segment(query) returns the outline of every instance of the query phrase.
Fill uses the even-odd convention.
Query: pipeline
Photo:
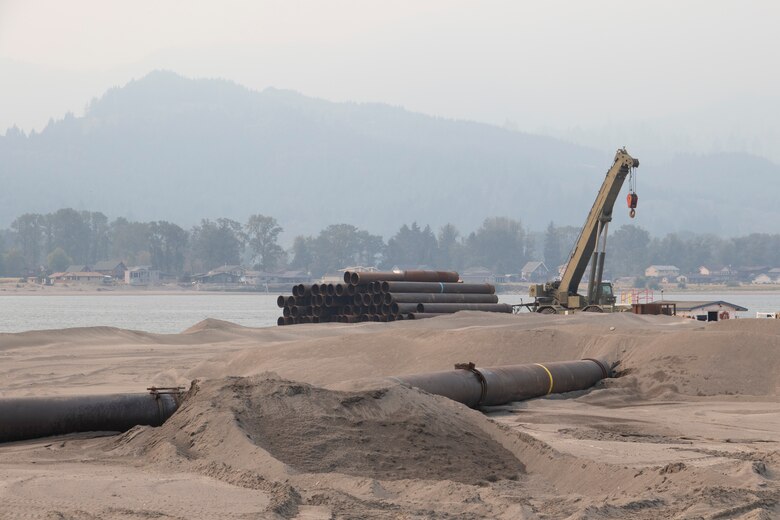
[[[173,414],[180,404],[181,388],[152,388],[148,394],[119,394],[98,396],[28,397],[0,399],[0,443],[80,432],[99,431],[124,432],[137,425],[160,426]],[[610,376],[608,365],[596,359],[515,365],[479,369],[472,363],[454,365],[456,370],[385,378],[391,382],[412,386],[432,394],[440,395],[474,408],[499,405],[545,395],[587,389],[599,381]],[[402,317],[386,316],[382,318],[374,316],[372,320],[393,321]],[[341,316],[343,322],[356,322],[359,318],[355,316]]]
[[[24,397],[0,399],[0,443],[79,432],[94,431],[124,432],[137,425],[159,426],[172,415],[179,405],[179,389],[161,388],[152,388],[152,393],[45,397]]]
[[[464,310],[469,310],[504,313],[512,313],[512,305],[495,303],[418,303],[416,312],[421,313],[452,313]]]
[[[418,388],[432,394],[440,395],[474,408],[499,405],[546,395],[553,393],[561,393],[590,388],[599,381],[610,376],[608,365],[597,359],[584,359],[577,361],[571,361],[515,365],[487,368],[478,368],[472,363],[454,365],[457,370],[388,378],[389,380]]]

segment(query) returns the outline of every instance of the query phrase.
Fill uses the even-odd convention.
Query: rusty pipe
[[[387,293],[454,293],[495,294],[495,286],[487,283],[464,283],[426,282],[385,281],[380,283],[382,292]]]
[[[393,271],[381,272],[357,272],[345,271],[344,276],[345,282],[355,285],[376,281],[399,281],[422,282],[456,282],[460,279],[458,272],[442,271],[407,270],[397,272]]]

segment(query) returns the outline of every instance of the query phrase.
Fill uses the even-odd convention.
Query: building
[[[766,273],[762,273],[753,278],[751,282],[752,284],[759,285],[780,283],[780,275],[772,276],[772,274]]]
[[[238,277],[242,277],[249,269],[245,267],[240,265],[226,265],[210,270],[208,274],[228,273]]]
[[[665,279],[670,280],[676,279],[680,274],[680,269],[675,266],[671,265],[652,265],[645,269],[645,276],[648,277],[661,278]]]
[[[736,277],[739,281],[746,282],[750,282],[754,279],[761,274],[769,272],[772,268],[772,266],[767,266],[764,265],[760,266],[743,266],[737,267],[734,271]]]
[[[465,270],[460,273],[461,280],[465,283],[496,283],[496,275],[486,268],[485,267],[477,266]]]
[[[720,300],[716,301],[692,301],[665,300],[657,303],[670,304],[675,304],[677,316],[685,317],[702,321],[717,321],[737,318],[737,312],[746,312],[748,309],[741,306]]]
[[[69,265],[65,271],[64,270],[65,273],[80,272],[91,272],[92,268],[87,264],[75,264],[73,265]]]
[[[160,270],[152,270],[150,266],[141,266],[135,267],[125,271],[125,283],[132,286],[137,286],[156,285],[160,283]]]
[[[193,275],[191,278],[193,282],[200,284],[237,284],[242,283],[242,276],[237,274],[225,271],[220,272],[210,272],[205,274]]]
[[[521,270],[521,278],[523,281],[536,282],[544,282],[548,280],[549,270],[542,261],[530,261],[525,264]]]
[[[69,272],[55,273],[51,275],[50,279],[54,282],[85,283],[88,284],[100,284],[106,282],[106,276],[98,272],[85,271],[81,272]]]
[[[101,273],[102,274],[110,276],[115,279],[120,280],[124,280],[124,274],[127,268],[124,262],[116,260],[99,261],[93,266],[92,271]]]

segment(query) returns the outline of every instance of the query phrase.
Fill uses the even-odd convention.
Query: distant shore
[[[96,285],[80,284],[54,285],[48,286],[40,284],[10,282],[0,282],[0,296],[4,295],[11,296],[15,295],[24,296],[76,296],[81,295],[85,296],[104,295],[163,295],[186,294],[266,294],[265,290],[254,290],[250,289],[236,290],[214,290],[193,288],[177,285],[136,286],[120,285]],[[281,294],[281,292],[271,289],[267,294]]]
[[[272,287],[267,291],[250,287],[239,289],[225,289],[167,284],[151,286],[106,285],[86,284],[58,284],[49,286],[32,283],[24,283],[12,278],[1,278],[0,283],[0,295],[44,295],[48,296],[57,295],[152,295],[185,294],[283,294],[291,291],[292,283],[288,288]],[[652,290],[657,299],[661,299],[661,293],[668,294],[702,293],[713,294],[755,292],[769,293],[780,292],[780,284],[767,284],[755,285],[749,284],[734,286],[707,284],[688,284],[684,289],[675,284],[663,284],[661,288]],[[498,294],[528,296],[529,284],[500,284],[497,288]],[[617,294],[646,290],[626,286],[616,285],[615,290]]]

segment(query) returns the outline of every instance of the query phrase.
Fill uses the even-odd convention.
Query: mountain
[[[477,123],[436,118],[381,104],[333,103],[282,90],[253,91],[224,80],[189,80],[170,72],[159,71],[109,91],[91,103],[81,118],[69,115],[28,136],[11,128],[0,141],[0,227],[7,227],[16,216],[26,212],[47,212],[66,206],[141,220],[171,220],[187,227],[202,218],[228,217],[243,221],[253,212],[275,216],[289,234],[315,233],[328,224],[346,222],[388,237],[404,223],[415,221],[437,227],[451,221],[464,233],[474,229],[488,216],[506,216],[522,220],[529,228],[542,229],[548,223],[581,225],[610,163],[615,149],[596,151],[550,138],[531,135]],[[770,199],[780,168],[773,163],[749,156],[679,156],[660,166],[629,147],[629,151],[640,158],[638,223],[657,234],[680,229],[727,234],[774,229],[780,215]],[[624,211],[616,211],[616,226],[628,221]]]

